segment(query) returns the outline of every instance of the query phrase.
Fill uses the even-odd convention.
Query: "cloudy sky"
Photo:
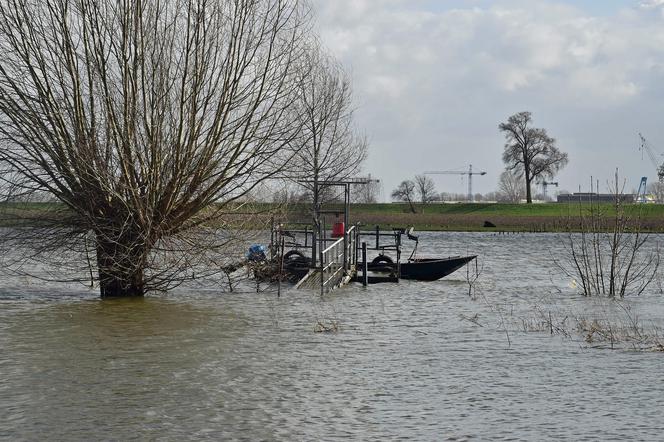
[[[499,174],[504,168],[501,159],[504,141],[497,125],[514,113],[526,110],[533,112],[535,126],[546,128],[557,140],[559,148],[569,154],[570,163],[556,178],[563,190],[588,190],[591,175],[604,185],[618,167],[630,190],[637,188],[641,175],[656,181],[655,166],[639,152],[638,132],[642,132],[659,155],[664,152],[664,0],[314,0],[319,30],[325,45],[338,57],[352,76],[357,104],[357,122],[372,142],[365,171],[382,179],[384,199],[401,181],[430,170],[483,169],[488,175],[474,178],[474,192],[486,193],[496,189]],[[459,176],[433,176],[439,191],[466,192],[466,178]]]

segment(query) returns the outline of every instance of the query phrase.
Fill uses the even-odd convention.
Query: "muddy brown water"
[[[395,285],[351,286],[324,297],[309,292],[287,291],[279,299],[271,292],[258,293],[249,289],[224,294],[213,285],[178,289],[168,294],[127,301],[101,301],[95,291],[5,275],[0,283],[0,440],[233,440],[661,440],[664,428],[664,357],[663,353],[592,347],[579,337],[522,329],[517,324],[532,318],[536,310],[604,314],[611,305],[579,296],[551,260],[562,253],[558,236],[551,234],[422,233],[422,255],[480,254],[480,297],[469,299],[464,269],[434,284],[405,281]],[[627,301],[631,312],[647,325],[664,325],[663,299],[654,285],[644,296]],[[313,333],[318,322],[340,326],[337,333]]]

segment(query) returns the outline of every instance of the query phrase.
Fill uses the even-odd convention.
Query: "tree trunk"
[[[532,204],[531,185],[532,177],[531,179],[530,174],[528,169],[527,167],[525,171],[526,189],[526,194],[527,204]]]
[[[100,292],[101,298],[113,298],[142,297],[145,293],[144,270],[143,262],[145,254],[142,249],[133,244],[126,245],[120,242],[109,241],[107,238],[101,239],[97,235],[97,261],[99,277]]]

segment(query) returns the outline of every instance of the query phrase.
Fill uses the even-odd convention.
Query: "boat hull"
[[[476,254],[472,256],[454,257],[438,259],[434,258],[422,259],[418,259],[406,262],[400,264],[400,277],[403,279],[426,281],[434,281],[442,278],[454,272],[476,258]]]

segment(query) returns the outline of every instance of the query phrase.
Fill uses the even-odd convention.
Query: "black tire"
[[[390,264],[390,265],[394,263],[392,259],[388,256],[384,255],[380,255],[378,256],[372,260],[372,264],[377,265],[386,264]]]
[[[284,261],[306,261],[306,257],[300,252],[296,250],[290,250],[290,251],[286,253],[283,257]]]

